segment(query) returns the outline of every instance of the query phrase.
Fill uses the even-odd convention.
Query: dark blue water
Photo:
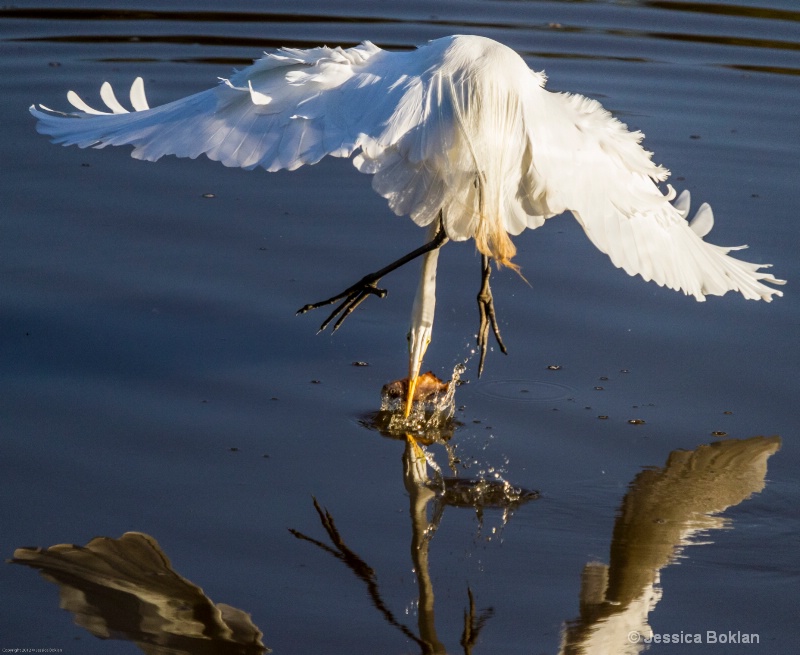
[[[277,653],[346,652],[636,653],[646,644],[628,641],[627,634],[702,636],[703,645],[653,643],[651,653],[791,653],[797,650],[798,516],[797,378],[800,322],[797,203],[800,87],[800,13],[790,0],[740,2],[513,2],[285,3],[61,3],[19,2],[0,10],[0,63],[4,83],[0,232],[0,448],[3,557],[24,546],[85,545],[93,538],[144,532],[157,542],[159,567],[124,542],[93,542],[114,550],[99,581],[96,552],[66,551],[47,568],[56,585],[21,564],[0,567],[0,647],[59,649],[64,653],[242,652],[253,631],[229,629],[230,613],[202,603],[224,603],[250,615],[262,644]],[[672,183],[714,207],[716,244],[750,244],[747,259],[773,263],[787,294],[769,305],[727,296],[700,303],[616,270],[567,215],[517,237],[518,261],[529,285],[507,270],[492,276],[495,301],[509,356],[490,351],[484,376],[477,380],[474,347],[479,260],[471,244],[448,244],[441,253],[437,321],[425,364],[442,378],[468,359],[450,449],[429,447],[446,478],[499,481],[540,493],[540,497],[509,506],[465,482],[445,496],[430,468],[431,490],[404,483],[408,447],[368,426],[385,382],[405,375],[407,320],[418,274],[415,265],[384,279],[390,296],[366,302],[335,336],[315,333],[322,316],[294,314],[301,305],[327,297],[421,243],[423,235],[407,218],[396,218],[351,164],[337,159],[291,173],[242,172],[204,160],[133,161],[124,148],[89,151],[56,147],[35,132],[27,108],[33,101],[64,109],[67,88],[93,102],[103,79],[122,89],[142,74],[153,106],[200,90],[274,46],[352,45],[366,38],[386,48],[406,48],[451,33],[476,33],[503,41],[549,75],[549,89],[586,93],[647,136],[645,146],[673,172]],[[758,644],[709,644],[710,633],[758,635]],[[333,518],[326,531],[311,497]]]

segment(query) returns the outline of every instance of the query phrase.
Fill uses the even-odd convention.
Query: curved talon
[[[481,376],[484,366],[488,342],[488,332],[490,323],[499,348],[503,354],[507,354],[507,350],[502,340],[495,312],[492,293],[489,282],[491,271],[489,257],[482,255],[482,282],[480,290],[477,296],[480,318],[480,323],[477,338],[477,344],[480,350],[480,356],[478,368],[478,376]]]
[[[368,293],[383,298],[388,294],[388,290],[375,286],[380,278],[373,279],[370,275],[366,277],[339,294],[323,301],[308,304],[297,310],[296,315],[300,315],[312,310],[331,304],[335,303],[343,299],[345,300],[345,304],[350,301],[353,296]],[[340,307],[333,315],[339,312]]]
[[[296,312],[297,315],[328,305],[342,301],[321,324],[318,333],[324,331],[334,318],[341,314],[332,329],[332,333],[336,331],[347,317],[371,294],[383,299],[388,294],[388,290],[375,286],[380,278],[375,279],[371,276],[367,276],[341,293],[326,300],[305,305]]]
[[[373,285],[369,285],[354,295],[349,296],[328,318],[321,326],[319,331],[323,331],[334,317],[338,314],[342,313],[332,328],[331,334],[336,332],[347,317],[370,295],[376,295],[380,298],[384,298],[388,294],[387,290],[378,288]]]

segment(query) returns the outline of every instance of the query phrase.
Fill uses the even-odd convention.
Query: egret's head
[[[406,418],[410,413],[423,359],[428,346],[431,342],[432,330],[432,325],[413,325],[407,335],[409,350],[409,369],[407,394],[404,412]]]

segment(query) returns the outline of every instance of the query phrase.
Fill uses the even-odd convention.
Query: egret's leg
[[[319,331],[322,331],[339,315],[333,327],[332,332],[336,331],[347,317],[370,295],[375,295],[381,298],[386,296],[388,290],[377,287],[377,284],[382,277],[422,255],[437,249],[448,241],[440,214],[437,230],[433,238],[422,246],[409,253],[381,269],[364,277],[356,283],[335,296],[323,301],[306,305],[298,310],[297,314],[302,314],[314,309],[342,301],[321,325]]]
[[[487,348],[489,324],[491,325],[495,338],[503,354],[507,354],[507,350],[502,340],[494,308],[493,298],[489,282],[491,272],[490,259],[487,255],[482,255],[481,267],[482,271],[482,282],[480,290],[477,296],[480,318],[480,324],[478,333],[477,342],[480,352],[478,374],[480,378],[483,370]]]

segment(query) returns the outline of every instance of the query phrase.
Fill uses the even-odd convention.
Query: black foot
[[[302,314],[315,309],[342,301],[320,326],[319,332],[324,331],[334,318],[338,317],[332,329],[332,333],[336,331],[350,314],[370,295],[375,295],[383,299],[389,291],[377,287],[377,283],[381,278],[375,274],[371,274],[364,277],[358,282],[339,294],[323,301],[306,305],[298,310],[296,314]]]
[[[478,333],[477,342],[480,352],[478,374],[480,378],[483,370],[487,349],[489,325],[491,325],[495,338],[502,353],[507,355],[507,350],[502,340],[495,312],[492,293],[489,282],[491,272],[489,256],[482,255],[482,282],[480,290],[477,296],[480,318],[480,324]]]
[[[323,301],[306,305],[297,311],[297,314],[302,314],[314,309],[341,301],[340,305],[334,310],[320,326],[319,332],[323,331],[338,316],[331,332],[336,331],[347,317],[370,295],[375,295],[382,299],[388,294],[387,290],[376,286],[382,277],[420,256],[444,245],[448,240],[443,224],[442,217],[440,212],[436,233],[431,240],[427,243],[381,269],[364,277],[355,284],[339,294]]]

